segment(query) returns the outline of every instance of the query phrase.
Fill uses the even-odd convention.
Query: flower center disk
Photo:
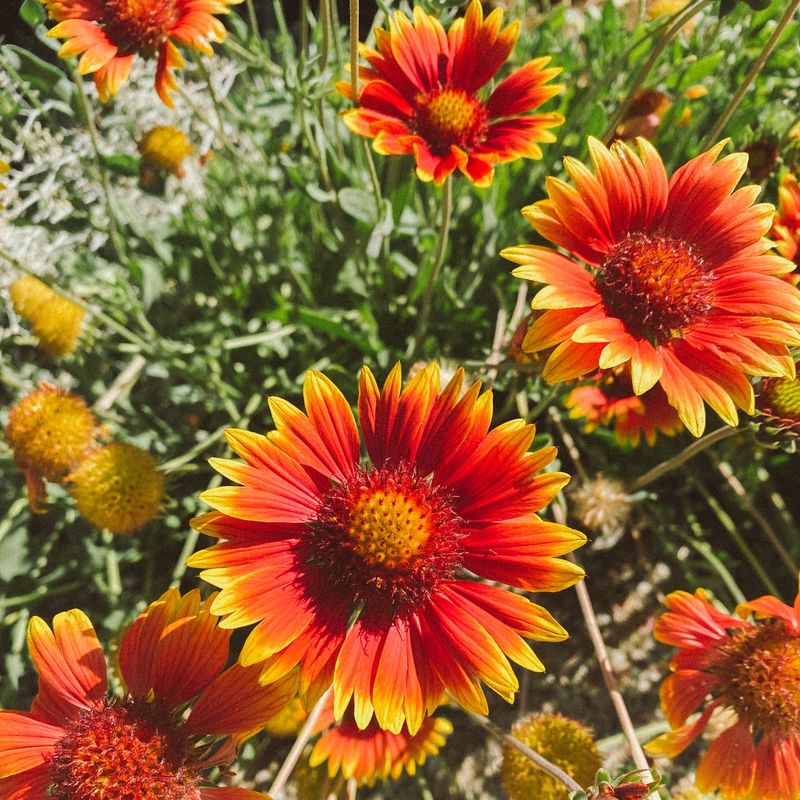
[[[800,380],[783,378],[771,378],[762,380],[760,391],[760,398],[759,405],[778,417],[788,420],[800,422]]]
[[[756,627],[733,631],[731,641],[721,648],[725,656],[717,668],[721,681],[721,690],[731,703],[740,719],[748,723],[759,733],[774,731],[783,734],[800,735],[800,638],[791,634],[781,621],[773,620]]]
[[[102,21],[109,39],[124,51],[137,52],[147,54],[155,52],[168,36],[179,16],[176,0],[105,0],[102,4]]]
[[[482,103],[462,90],[448,88],[435,90],[418,96],[414,124],[415,129],[426,141],[435,155],[445,155],[453,144],[466,149],[484,139],[487,128],[488,114]]]
[[[703,261],[688,244],[659,235],[650,236],[644,233],[633,233],[619,243],[602,264],[595,278],[595,285],[609,314],[621,319],[632,336],[648,340],[654,344],[661,344],[679,335],[688,326],[698,321],[709,312],[713,304],[713,276],[706,268]]]
[[[185,766],[187,742],[170,718],[142,704],[120,704],[112,701],[101,709],[84,713],[71,723],[66,735],[55,747],[51,764],[51,796],[60,800],[181,800],[192,800],[196,797],[199,778],[194,770]]]
[[[380,470],[363,469],[345,483],[333,485],[324,496],[316,521],[310,525],[309,560],[318,566],[326,581],[350,593],[357,605],[378,606],[391,613],[420,604],[437,583],[452,576],[460,564],[460,522],[447,496],[439,489],[405,468],[388,468]]]

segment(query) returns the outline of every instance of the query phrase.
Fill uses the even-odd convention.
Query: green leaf
[[[705,56],[699,59],[690,67],[686,71],[683,78],[683,83],[690,86],[699,82],[704,78],[714,73],[725,54],[723,50]]]
[[[338,195],[341,209],[350,216],[358,220],[366,223],[373,224],[377,222],[376,215],[375,200],[371,194],[365,190],[346,187],[339,191]]]
[[[139,174],[139,159],[133,156],[125,154],[115,154],[113,155],[104,155],[103,160],[109,170],[118,174],[129,176],[135,176]]]
[[[55,95],[65,102],[69,103],[75,88],[59,67],[47,62],[30,52],[15,45],[9,44],[2,47],[3,55],[7,58],[11,65],[30,86],[49,96]]]

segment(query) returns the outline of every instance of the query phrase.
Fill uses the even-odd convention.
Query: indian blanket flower
[[[40,501],[46,498],[45,481],[63,483],[69,471],[97,445],[96,440],[104,431],[83,399],[62,388],[43,383],[11,405],[5,430],[5,436],[12,450],[16,466],[25,473],[29,500],[33,510],[40,511]]]
[[[511,729],[512,736],[534,750],[565,772],[584,788],[592,784],[598,769],[602,766],[596,742],[590,730],[580,722],[560,714],[547,712],[528,715],[517,721]],[[518,751],[508,745],[504,745],[502,751],[502,762],[500,770],[501,785],[507,798],[514,800],[567,800],[570,793],[559,780],[546,773]]]
[[[571,259],[549,247],[526,245],[504,249],[503,255],[520,266],[513,273],[519,278],[549,284],[535,295],[531,306],[545,311],[532,325],[522,346],[532,353],[556,346],[545,366],[543,377],[551,383],[567,381],[595,371],[628,365],[634,395],[641,396],[659,383],[684,425],[697,437],[706,427],[706,403],[728,424],[737,425],[737,409],[753,414],[754,392],[747,376],[794,377],[794,361],[788,348],[800,344],[800,292],[780,278],[794,269],[791,262],[769,251],[770,243],[764,238],[772,222],[773,206],[753,203],[760,189],[753,185],[734,190],[746,166],[746,156],[736,153],[716,161],[724,142],[686,163],[668,179],[661,159],[649,141],[638,139],[638,154],[623,141],[608,148],[595,139],[588,140],[594,171],[570,157],[564,165],[575,186],[551,177],[545,182],[549,197],[526,208],[522,212],[540,235],[569,252]]]
[[[492,79],[510,55],[518,38],[519,22],[514,22],[501,30],[503,11],[497,8],[484,19],[480,0],[472,0],[463,18],[456,19],[446,33],[439,21],[415,6],[412,23],[402,12],[396,12],[387,29],[375,29],[376,50],[361,46],[361,55],[371,65],[358,71],[363,87],[358,91],[358,107],[343,114],[345,123],[356,134],[373,138],[373,149],[384,155],[413,154],[419,179],[440,185],[457,169],[481,188],[490,185],[495,164],[523,158],[541,159],[539,143],[556,141],[549,129],[562,124],[562,116],[553,112],[535,115],[529,114],[564,88],[560,85],[545,85],[562,70],[546,66],[550,57],[533,59],[504,79],[485,100],[480,90]],[[346,97],[352,97],[352,84],[342,81],[336,86]]]
[[[260,687],[257,668],[235,665],[226,669],[230,632],[220,627],[196,589],[183,596],[171,588],[139,616],[122,638],[118,660],[125,691],[120,695],[109,694],[106,660],[90,620],[78,608],[56,615],[51,626],[34,616],[28,628],[28,649],[39,675],[38,692],[30,712],[0,710],[0,797],[12,800],[267,800],[263,794],[239,788],[206,786],[203,772],[233,760],[238,744],[257,731],[271,714],[288,701],[295,686],[292,680]]]
[[[333,704],[332,699],[324,705],[316,728],[324,731],[316,743],[309,757],[309,765],[313,768],[326,763],[329,777],[334,778],[340,772],[345,779],[353,778],[358,785],[373,786],[377,781],[396,780],[405,772],[414,776],[417,767],[425,763],[428,756],[435,756],[444,745],[447,737],[453,730],[452,724],[444,717],[429,716],[424,719],[418,731],[412,735],[405,726],[397,733],[381,729],[374,720],[363,730],[358,727],[351,714],[347,712],[341,721],[334,724]]]
[[[594,384],[574,388],[564,401],[572,419],[586,419],[585,430],[590,433],[598,428],[613,428],[619,445],[637,447],[643,437],[649,446],[654,446],[658,434],[672,436],[684,429],[676,411],[668,402],[663,389],[657,385],[638,397],[633,392],[630,377],[624,370],[606,370],[596,374]]]
[[[756,417],[754,421],[758,430],[765,432],[772,441],[781,444],[790,451],[795,451],[800,435],[800,379],[776,378],[761,379],[756,395]]]
[[[174,106],[170,93],[178,87],[171,70],[183,67],[185,63],[177,45],[187,46],[205,55],[214,55],[210,42],[222,42],[226,34],[224,26],[214,15],[230,13],[228,7],[242,0],[42,0],[51,19],[58,21],[47,35],[66,40],[57,54],[63,58],[81,55],[77,68],[82,75],[93,73],[100,99],[105,103],[115,95],[128,76],[135,55],[157,58],[155,73],[155,89],[165,105]]]
[[[243,485],[208,490],[200,497],[217,510],[195,519],[193,526],[222,542],[189,558],[189,565],[204,569],[200,576],[222,590],[213,607],[229,628],[257,623],[245,643],[239,660],[245,665],[264,663],[262,680],[274,681],[300,665],[300,691],[307,707],[333,683],[335,717],[340,720],[352,700],[355,723],[364,730],[374,715],[380,727],[398,734],[405,723],[410,734],[417,734],[426,715],[434,713],[444,690],[467,709],[487,712],[481,680],[510,702],[519,686],[508,659],[537,672],[544,668],[525,640],[562,641],[567,633],[542,607],[501,587],[480,582],[475,576],[532,591],[557,591],[578,581],[583,571],[560,556],[580,546],[586,538],[577,531],[539,519],[536,515],[570,479],[561,472],[538,473],[556,456],[554,447],[528,452],[535,428],[516,419],[489,430],[493,397],[475,382],[462,397],[462,370],[440,391],[439,366],[431,363],[402,388],[399,364],[391,372],[381,390],[366,366],[359,378],[358,414],[369,463],[361,464],[359,436],[350,406],[336,386],[320,372],[309,371],[304,382],[305,413],[282,399],[269,399],[276,430],[266,436],[242,430],[228,431],[229,445],[243,461],[214,459],[211,463],[222,475]]]
[[[22,275],[11,284],[9,291],[15,311],[31,324],[32,330],[38,339],[39,348],[48,355],[56,358],[72,354],[76,349],[85,315],[84,309],[31,275]]]
[[[679,590],[666,597],[667,610],[656,623],[654,635],[661,642],[679,648],[670,665],[672,673],[661,686],[661,703],[672,731],[653,740],[647,747],[651,753],[675,757],[700,735],[714,715],[719,729],[727,720],[728,726],[714,738],[698,765],[694,782],[702,792],[719,789],[724,800],[794,800],[800,796],[800,593],[791,607],[769,595],[738,606],[737,617],[720,611],[710,601],[707,593],[700,588],[694,595]]]
[[[800,265],[800,182],[796,176],[790,173],[785,173],[781,180],[778,192],[778,206],[770,236],[777,242],[777,250],[786,258],[794,261],[796,265]]]
[[[164,497],[164,478],[152,456],[137,446],[119,442],[114,442],[95,449],[68,475],[69,490],[82,516],[92,524],[118,534],[130,533],[144,526],[159,513]]]

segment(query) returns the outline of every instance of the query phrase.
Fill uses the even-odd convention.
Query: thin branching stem
[[[800,5],[800,0],[791,0],[785,10],[775,29],[735,93],[719,116],[706,138],[701,149],[706,149],[715,143],[720,134],[725,128],[741,102],[751,85],[763,68],[766,62],[777,44],[780,37]]]
[[[489,719],[475,713],[467,712],[469,717],[500,742],[518,751],[545,772],[563,784],[570,792],[579,790],[583,788],[569,775],[536,751],[526,745],[515,737],[505,732]]]

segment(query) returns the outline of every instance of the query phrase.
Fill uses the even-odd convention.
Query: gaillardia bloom
[[[514,737],[536,751],[576,780],[582,786],[587,787],[594,782],[596,772],[602,765],[595,739],[589,729],[578,721],[556,713],[536,713],[524,717],[516,722],[510,731]],[[511,800],[565,800],[569,793],[562,783],[542,770],[526,757],[510,746],[504,744],[502,765],[500,771],[501,783],[506,796]]]
[[[356,724],[351,713],[347,712],[341,721],[334,724],[333,706],[332,701],[324,706],[316,728],[324,731],[310,754],[309,765],[313,768],[327,762],[327,773],[332,779],[340,772],[345,779],[353,778],[360,785],[372,786],[379,780],[397,780],[405,772],[414,776],[417,766],[423,765],[429,755],[435,756],[446,742],[446,738],[453,730],[452,724],[446,718],[429,716],[424,719],[418,731],[412,735],[405,726],[397,734],[381,729],[373,719],[363,731]]]
[[[572,419],[586,418],[585,430],[590,433],[598,428],[609,428],[613,425],[616,438],[619,444],[637,447],[643,436],[649,446],[653,446],[659,433],[672,436],[684,429],[676,411],[668,402],[663,389],[657,385],[638,397],[633,392],[629,374],[624,370],[608,370],[599,372],[592,385],[581,386],[572,390],[564,401]]]
[[[694,741],[717,711],[718,723],[730,723],[712,742],[698,766],[695,781],[700,791],[709,792],[719,787],[724,800],[793,800],[800,797],[800,594],[791,607],[768,595],[739,606],[736,617],[718,610],[709,601],[707,593],[700,589],[693,595],[679,590],[665,598],[669,611],[661,616],[655,625],[655,637],[663,643],[680,648],[670,664],[672,673],[661,686],[661,703],[672,731],[653,740],[646,748],[652,753],[674,758]],[[690,715],[699,710],[699,716],[689,722]]]
[[[127,443],[114,442],[96,449],[85,458],[67,478],[70,493],[75,500],[79,511],[92,524],[118,534],[130,533],[144,526],[159,513],[164,497],[164,478],[152,456],[141,448]]]
[[[266,719],[289,700],[297,682],[291,680],[260,687],[257,668],[235,665],[226,669],[230,632],[220,628],[196,589],[184,596],[172,588],[143,612],[123,636],[119,652],[119,668],[126,692],[121,696],[109,696],[105,657],[89,619],[77,609],[55,615],[51,629],[43,619],[34,616],[28,630],[28,648],[39,675],[39,689],[30,713],[0,710],[0,797],[7,800],[265,800],[265,795],[244,789],[203,785],[203,771],[232,761],[238,744],[260,729]]]
[[[777,242],[777,250],[786,258],[800,265],[800,182],[797,177],[790,173],[786,173],[781,180],[778,192],[778,207],[771,233],[772,238]]]
[[[15,311],[31,324],[32,330],[39,340],[39,346],[42,351],[55,358],[72,354],[76,349],[85,315],[84,309],[31,275],[22,275],[11,284],[9,291]]]
[[[400,367],[393,368],[381,391],[366,366],[359,379],[358,411],[369,464],[361,465],[359,436],[350,406],[335,385],[322,374],[310,370],[304,384],[305,413],[281,399],[269,399],[276,430],[265,436],[241,430],[228,431],[229,445],[245,462],[215,459],[211,463],[223,475],[243,485],[208,490],[201,497],[216,509],[192,522],[198,530],[224,541],[189,558],[189,565],[203,569],[202,578],[223,589],[212,607],[228,628],[258,623],[243,646],[240,660],[245,666],[265,662],[262,681],[277,680],[300,664],[300,691],[308,707],[333,682],[335,717],[340,720],[352,699],[355,723],[363,730],[375,714],[379,726],[398,734],[404,723],[413,736],[447,691],[466,708],[486,713],[481,680],[510,702],[519,686],[508,659],[537,672],[544,668],[523,637],[543,641],[562,641],[567,634],[544,609],[522,596],[476,580],[475,576],[533,591],[557,591],[578,581],[583,573],[577,566],[559,557],[584,543],[584,534],[535,516],[570,479],[561,472],[538,473],[556,456],[554,447],[528,452],[535,428],[516,419],[489,431],[493,397],[475,382],[462,397],[462,370],[440,391],[438,364],[430,364],[402,388]]]
[[[104,431],[82,397],[73,394],[62,388],[43,383],[33,391],[20,398],[9,410],[5,436],[12,450],[16,466],[25,473],[29,500],[33,511],[40,511],[39,501],[46,497],[45,481],[62,483],[68,474],[97,444],[96,440]]]
[[[800,292],[779,278],[794,269],[792,263],[769,251],[770,243],[764,238],[772,222],[773,206],[753,203],[760,189],[751,185],[733,191],[746,166],[746,155],[734,154],[717,161],[723,142],[688,162],[668,179],[660,157],[647,140],[638,139],[639,154],[622,141],[608,148],[594,138],[588,141],[595,172],[570,157],[564,165],[575,186],[550,177],[545,182],[549,197],[526,208],[522,212],[540,235],[567,251],[582,264],[548,247],[525,245],[505,249],[502,255],[521,266],[513,272],[522,279],[549,284],[535,295],[531,306],[545,311],[531,327],[522,346],[533,353],[557,345],[542,373],[549,382],[567,381],[597,370],[629,365],[634,395],[639,396],[659,384],[691,434],[699,437],[706,425],[705,401],[728,424],[737,425],[737,407],[752,415],[755,397],[747,375],[794,377],[794,361],[788,348],[800,344]]]
[[[519,34],[518,21],[501,30],[503,11],[497,8],[484,19],[480,0],[472,0],[464,17],[455,20],[447,33],[438,20],[415,6],[412,23],[402,12],[396,12],[388,30],[375,29],[377,51],[362,45],[361,54],[371,65],[358,71],[363,84],[358,96],[358,107],[344,114],[344,121],[354,133],[374,139],[372,148],[384,155],[414,154],[419,179],[440,185],[457,169],[481,188],[490,185],[495,164],[524,158],[541,159],[539,143],[556,141],[549,129],[563,123],[563,117],[556,113],[528,114],[564,88],[560,85],[545,85],[562,70],[546,67],[550,57],[535,58],[505,78],[484,101],[479,91],[491,80],[510,55]],[[352,97],[352,84],[342,81],[336,86],[346,97]]]
[[[229,13],[229,6],[243,0],[42,0],[50,17],[59,23],[48,32],[49,36],[66,40],[57,54],[63,58],[81,55],[78,67],[80,74],[93,74],[101,101],[106,102],[115,95],[128,76],[134,56],[157,57],[154,87],[164,103],[172,108],[171,92],[177,87],[172,70],[183,67],[184,61],[177,45],[185,45],[205,55],[214,55],[210,42],[222,42],[226,34],[224,26],[214,15]]]
[[[770,378],[762,379],[756,392],[756,428],[766,433],[770,440],[784,446],[787,450],[792,451],[796,449],[800,435],[800,378],[791,379],[787,378]]]

